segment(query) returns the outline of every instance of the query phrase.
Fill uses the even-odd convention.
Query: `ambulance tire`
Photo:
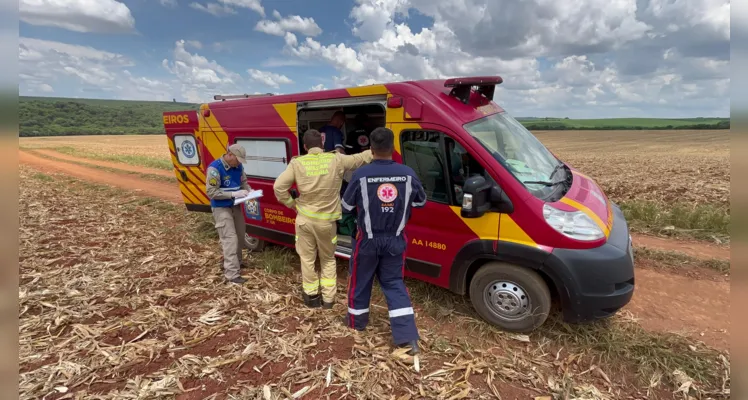
[[[551,306],[551,296],[548,286],[539,274],[530,269],[500,262],[489,262],[481,267],[475,274],[471,280],[469,294],[472,303],[478,314],[487,321],[505,331],[521,333],[526,333],[534,330],[542,325],[548,317]]]
[[[246,249],[251,252],[260,252],[264,250],[265,246],[265,241],[255,237],[245,234],[244,239]]]

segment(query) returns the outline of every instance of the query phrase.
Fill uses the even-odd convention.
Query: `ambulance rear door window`
[[[419,178],[426,192],[427,200],[446,204],[450,203],[450,199],[445,170],[447,166],[447,162],[442,144],[442,133],[434,131],[404,131],[400,133],[403,164],[413,169]]]

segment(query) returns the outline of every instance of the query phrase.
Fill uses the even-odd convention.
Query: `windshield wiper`
[[[564,183],[566,181],[564,180],[560,181],[553,182],[545,181],[524,181],[521,183],[526,184],[538,184],[548,186],[553,186]]]
[[[558,162],[560,163],[554,168],[548,179],[552,179],[555,174],[562,168],[564,167],[564,164],[562,162]]]

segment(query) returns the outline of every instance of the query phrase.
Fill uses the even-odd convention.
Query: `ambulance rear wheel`
[[[499,262],[490,262],[481,267],[473,277],[470,283],[470,295],[471,301],[478,314],[487,321],[501,329],[512,332],[530,332],[542,325],[548,317],[551,306],[551,295],[548,287],[542,278],[533,270]]]
[[[265,245],[265,241],[245,233],[244,242],[245,240],[245,246],[249,251],[254,252],[260,252],[264,249]]]

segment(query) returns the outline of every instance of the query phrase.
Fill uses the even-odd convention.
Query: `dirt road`
[[[646,329],[684,334],[721,350],[727,350],[729,341],[730,282],[695,279],[647,268],[638,268],[636,274],[637,287],[632,301],[627,307]],[[182,200],[177,184],[160,183],[116,173],[89,168],[63,161],[47,159],[20,150],[19,162],[45,172],[62,173],[90,181],[114,186],[180,204]],[[656,249],[683,252],[695,257],[729,259],[729,250],[715,245],[632,235],[635,245]],[[50,156],[69,161],[84,161],[89,164],[109,167],[127,171],[144,173],[145,169],[114,163],[91,160],[68,156],[64,158],[55,152],[48,152]]]

